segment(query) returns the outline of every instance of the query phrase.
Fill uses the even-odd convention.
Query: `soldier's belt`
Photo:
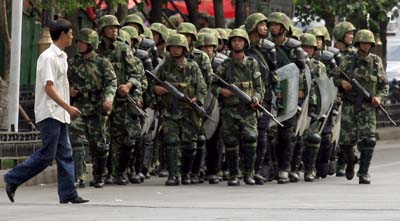
[[[85,91],[83,92],[79,92],[77,96],[75,97],[77,98],[81,98],[89,100],[92,102],[97,102],[100,97],[101,99],[102,95],[102,91]]]
[[[244,82],[236,82],[232,83],[234,84],[240,88],[249,89],[247,88],[252,88],[253,86],[251,81],[248,81]]]

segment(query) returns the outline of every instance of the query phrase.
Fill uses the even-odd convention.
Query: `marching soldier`
[[[368,30],[361,30],[356,33],[354,41],[355,46],[358,48],[357,52],[347,57],[340,66],[339,69],[335,74],[335,84],[343,90],[343,101],[341,125],[340,146],[347,165],[345,173],[347,179],[351,180],[355,176],[354,167],[354,147],[356,144],[360,154],[360,166],[357,175],[359,178],[359,184],[370,184],[369,169],[376,143],[375,133],[376,127],[376,108],[381,104],[381,100],[388,94],[388,83],[385,71],[380,57],[369,51],[376,45],[373,33]],[[356,80],[372,95],[372,100],[360,100],[356,90],[351,83],[343,79],[343,72]]]
[[[263,99],[264,89],[257,61],[254,59],[245,55],[244,50],[248,48],[250,44],[249,38],[245,30],[241,29],[234,29],[230,35],[228,41],[228,46],[232,53],[232,57],[225,60],[215,73],[228,83],[232,83],[236,85],[247,94],[252,97],[252,103],[246,104],[242,102],[228,89],[222,87],[218,82],[214,80],[212,90],[214,95],[220,98],[222,103],[221,111],[222,127],[222,138],[225,146],[226,158],[228,164],[230,177],[228,183],[229,186],[237,186],[241,184],[238,178],[239,172],[239,152],[243,153],[243,163],[244,167],[242,173],[244,176],[244,182],[249,185],[254,185],[255,182],[253,178],[256,148],[257,144],[257,122],[256,105]]]
[[[113,102],[117,86],[117,79],[112,65],[108,60],[97,55],[95,51],[98,47],[99,41],[98,35],[94,30],[85,28],[80,30],[76,38],[78,42],[77,45],[79,54],[69,60],[69,64],[68,76],[71,87],[71,96],[75,105],[81,110],[82,114],[79,118],[75,119],[71,125],[71,134],[76,135],[84,135],[88,141],[89,149],[93,164],[94,187],[100,188],[104,185],[103,178],[108,150],[108,145],[106,137],[107,132],[106,127],[107,116],[111,111]],[[74,148],[75,164],[81,171],[85,163],[85,157],[84,152],[78,149]],[[78,136],[70,136],[74,139]]]
[[[189,106],[183,102],[178,100],[168,93],[166,89],[158,84],[153,87],[154,93],[162,98],[161,101],[164,107],[162,114],[164,119],[163,126],[163,144],[166,149],[167,155],[167,160],[169,176],[165,184],[168,186],[180,184],[179,176],[182,175],[182,184],[186,185],[191,184],[190,172],[194,160],[201,120],[197,113]],[[172,34],[167,42],[167,49],[170,55],[166,57],[164,61],[157,70],[156,75],[163,81],[167,81],[171,83],[181,91],[192,99],[192,101],[202,105],[207,91],[207,86],[202,75],[201,71],[196,62],[189,59],[185,56],[190,51],[186,36],[179,34]],[[181,171],[178,170],[178,160],[181,160]],[[179,159],[179,153],[181,153],[181,159]]]

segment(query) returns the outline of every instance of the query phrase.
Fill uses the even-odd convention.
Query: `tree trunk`
[[[118,8],[117,15],[118,20],[121,21],[127,17],[128,13],[128,5],[126,4],[118,4]]]
[[[224,11],[223,4],[223,0],[214,0],[215,23],[215,27],[218,28],[224,28],[225,26]]]
[[[244,0],[236,0],[235,3],[236,4],[235,7],[236,11],[235,12],[235,27],[237,28],[243,24],[246,18],[246,11],[245,4]]]
[[[162,20],[162,4],[163,2],[159,0],[151,0],[152,8],[150,14],[150,22],[152,23],[157,22],[161,22]]]
[[[188,12],[189,12],[189,22],[193,23],[197,28],[199,27],[198,20],[198,8],[199,0],[185,0]]]
[[[5,72],[3,76],[0,77],[2,77],[4,81],[8,82],[10,78],[10,67],[11,47],[11,41],[9,32],[8,28],[7,9],[6,0],[2,0],[0,6],[0,32],[2,36],[4,48],[5,48]]]

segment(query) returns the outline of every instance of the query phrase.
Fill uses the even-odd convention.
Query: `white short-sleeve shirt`
[[[63,123],[70,123],[70,116],[66,110],[65,110],[47,95],[45,88],[47,81],[52,81],[55,88],[61,97],[66,103],[70,103],[69,84],[67,74],[68,63],[67,62],[67,54],[52,43],[49,48],[44,51],[39,57],[37,63],[36,83],[35,90],[35,105],[34,110],[36,123],[37,123],[47,118],[53,118]]]

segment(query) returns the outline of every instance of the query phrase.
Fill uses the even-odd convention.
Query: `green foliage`
[[[54,6],[48,2],[53,2],[50,0],[45,0],[39,1],[41,0],[37,0],[35,1],[34,1],[39,8],[44,9],[49,9],[54,7],[57,12],[61,12],[67,14],[78,9],[84,9],[91,6],[96,6],[96,4],[94,0],[90,1],[86,0],[71,0],[55,1],[54,0],[55,4]],[[119,4],[127,4],[127,0],[106,0],[110,7],[114,7],[118,5]]]

